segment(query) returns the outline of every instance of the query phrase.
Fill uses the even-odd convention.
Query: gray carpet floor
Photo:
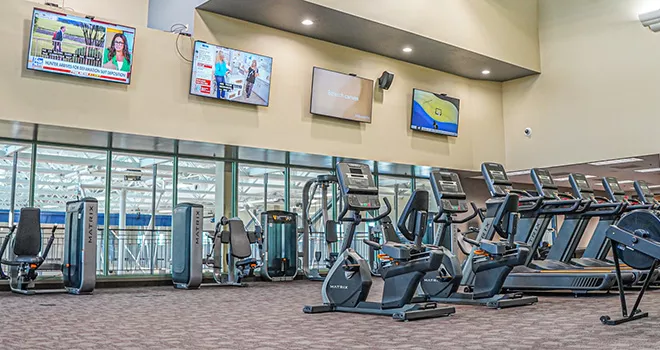
[[[160,287],[121,289],[98,289],[92,296],[44,295],[30,297],[0,293],[0,349],[307,349],[616,349],[660,349],[660,291],[649,291],[642,308],[652,314],[648,319],[614,327],[601,325],[598,318],[603,314],[618,315],[618,299],[615,294],[575,298],[571,296],[541,296],[538,305],[499,310],[468,306],[457,306],[457,313],[449,317],[409,322],[397,322],[388,317],[355,314],[333,313],[310,315],[301,312],[303,304],[319,303],[321,282],[296,281],[289,283],[253,283],[247,288],[210,287],[194,291],[175,290],[170,287]],[[378,299],[382,282],[376,281],[372,293]]]

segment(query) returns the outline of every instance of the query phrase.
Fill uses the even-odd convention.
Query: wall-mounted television
[[[191,79],[190,94],[223,100],[262,106],[269,106],[269,99],[272,67],[273,59],[270,57],[205,43],[201,41],[195,41]]]
[[[373,81],[368,79],[362,78],[352,75],[331,71],[317,67],[313,67],[312,89],[310,111],[313,114],[368,123],[371,123],[373,96]]]
[[[451,136],[458,136],[458,129],[460,102],[459,99],[418,89],[413,89],[413,95],[411,119],[411,129],[426,132]]]
[[[130,84],[134,56],[133,51],[135,36],[135,28],[115,24],[97,20],[91,17],[87,18],[35,8],[33,14],[27,64],[27,69],[68,75],[126,84]]]

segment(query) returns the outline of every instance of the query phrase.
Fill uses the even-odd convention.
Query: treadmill
[[[594,195],[585,176],[581,174],[569,174],[569,180],[572,185],[575,196],[568,194],[560,194],[549,172],[541,169],[533,169],[531,173],[533,181],[538,191],[550,196],[575,199],[582,202],[579,210],[566,213],[563,224],[559,230],[545,260],[536,262],[534,267],[542,269],[583,269],[593,271],[601,271],[614,273],[615,266],[607,262],[593,259],[589,260],[573,259],[575,251],[591,218],[599,217],[603,226],[599,226],[603,233],[612,223],[611,218],[616,218],[626,205],[619,203],[613,203],[601,197],[599,201]],[[629,286],[646,279],[647,273],[636,270],[627,269],[622,276],[625,285]]]
[[[550,291],[565,290],[577,294],[582,294],[595,291],[609,291],[616,284],[616,275],[608,270],[586,270],[574,266],[569,269],[540,269],[531,264],[527,266],[516,266],[505,281],[503,288],[508,291]],[[549,215],[554,215],[553,210],[569,211],[569,208],[578,211],[583,202],[569,199],[561,200],[550,200],[541,196],[535,197],[524,191],[514,189],[506,174],[505,168],[501,164],[493,163],[483,163],[482,168],[482,173],[492,197],[489,201],[504,196],[509,193],[514,193],[520,196],[520,206],[519,211],[521,216],[516,233],[516,237],[532,237],[531,231],[535,229],[539,232],[546,232],[540,230],[544,221],[550,222],[544,217],[538,218],[538,214]],[[539,245],[530,247],[530,254],[535,253]],[[530,202],[535,203],[529,206]]]
[[[660,203],[655,199],[655,195],[650,189],[646,181],[640,180],[634,180],[634,187],[638,197],[638,200],[643,204],[647,204],[651,205],[651,210],[656,210],[660,209]]]

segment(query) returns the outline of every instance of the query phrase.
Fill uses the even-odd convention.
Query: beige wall
[[[414,164],[440,166],[463,169],[477,169],[483,160],[504,161],[501,92],[501,83],[473,81],[367,53],[206,13],[196,19],[196,35],[198,39],[272,56],[274,60],[270,107],[264,108],[223,102],[188,95],[191,65],[178,56],[175,49],[175,35],[138,27],[135,50],[134,73],[130,87],[24,70],[31,11],[30,3],[20,0],[8,0],[0,15],[0,32],[6,54],[0,67],[0,119],[4,119],[202,141]],[[393,87],[383,95],[377,92],[374,104],[372,124],[363,124],[310,116],[309,109],[312,69],[313,65],[375,78],[385,69],[397,73]],[[447,93],[461,98],[461,118],[458,138],[414,133],[409,129],[412,87]],[[187,38],[181,38],[181,50],[187,58],[192,56]]]
[[[644,28],[636,17],[638,13],[651,10],[660,3],[648,0],[597,0],[587,1],[541,0],[539,25],[541,46],[542,75],[503,83],[503,95],[507,165],[510,170],[566,164],[628,156],[655,153],[659,150],[651,131],[660,128],[660,101],[657,84],[660,80],[660,43],[660,34],[655,34]],[[529,139],[522,134],[525,127],[533,127],[533,136]]]
[[[538,0],[358,0],[305,0],[321,5],[405,30],[507,62],[536,71],[540,70],[539,51],[539,41],[537,28],[538,8]]]
[[[34,3],[44,4],[46,2],[58,4],[62,8],[84,14],[115,21],[120,24],[135,26],[147,26],[148,8],[149,0],[114,0],[110,1],[100,0],[26,0]]]

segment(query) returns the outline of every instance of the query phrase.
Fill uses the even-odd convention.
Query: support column
[[[117,269],[117,274],[124,274],[124,266],[126,243],[125,238],[127,233],[124,231],[127,227],[126,222],[126,209],[127,193],[126,189],[122,189],[120,193],[119,214],[118,245],[117,258],[118,256]]]
[[[18,152],[14,152],[13,156],[12,173],[11,185],[10,204],[8,222],[9,227],[13,226],[14,222],[15,212],[15,206],[16,186],[17,178],[18,156]]]
[[[151,219],[149,225],[149,242],[150,240],[149,249],[150,273],[152,275],[154,274],[155,256],[155,225],[157,210],[156,206],[157,196],[157,183],[158,165],[155,163],[152,167],[152,187],[151,210]]]

